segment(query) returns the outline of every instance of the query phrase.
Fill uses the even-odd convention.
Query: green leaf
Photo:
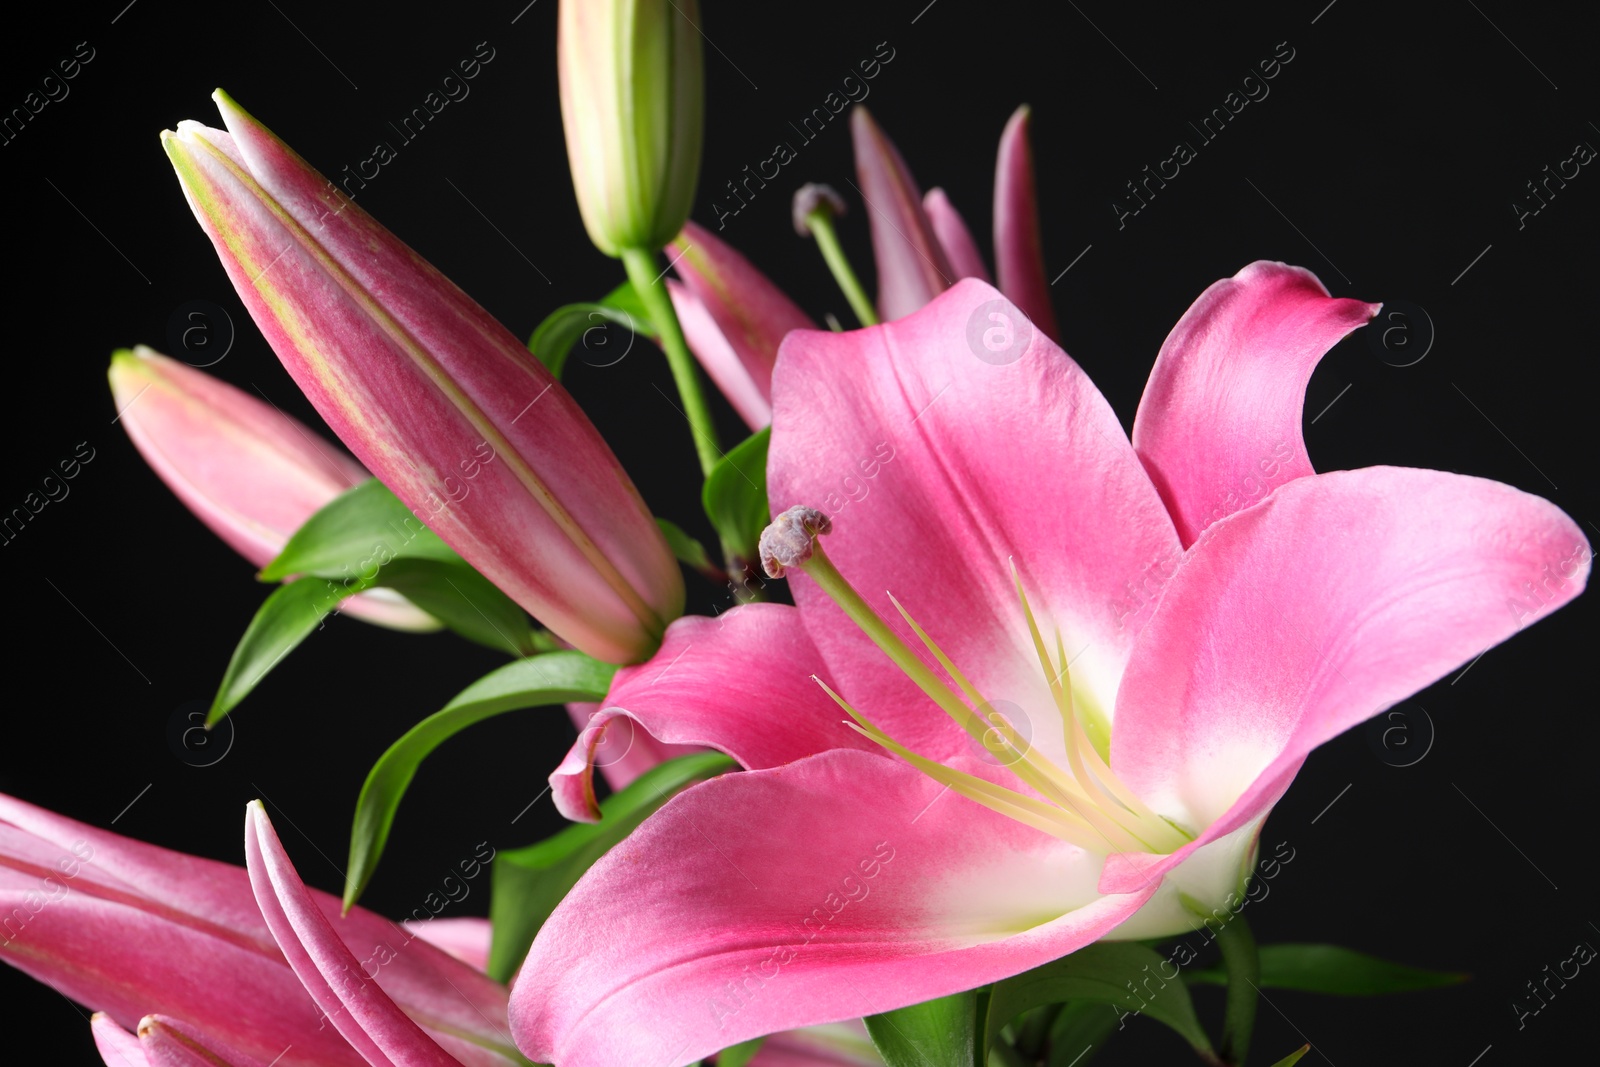
[[[866,1018],[865,1023],[877,1049],[888,1067],[985,1067],[989,1038],[984,1031],[990,994],[986,988],[943,997]]]
[[[726,1048],[716,1056],[716,1067],[745,1067],[760,1049],[766,1037],[758,1037]]]
[[[1220,951],[1224,970],[1228,977],[1221,1056],[1226,1063],[1244,1064],[1249,1051],[1259,1000],[1260,971],[1259,948],[1248,924],[1242,915],[1235,912],[1228,917],[1216,934],[1216,942]]]
[[[370,585],[391,588],[462,636],[493,649],[515,656],[528,656],[536,651],[536,643],[527,617],[520,606],[464,561],[398,558],[383,566]]]
[[[555,310],[536,328],[528,342],[528,349],[556,378],[560,378],[571,350],[581,341],[593,358],[592,365],[609,366],[626,356],[638,334],[655,337],[657,332],[631,283],[625,282],[599,301],[569,304]],[[610,325],[621,326],[625,332],[620,338]]]
[[[724,754],[712,752],[687,756],[661,763],[600,804],[603,819],[597,824],[575,824],[545,840],[522,849],[498,852],[493,865],[490,911],[492,939],[487,973],[498,981],[507,981],[521,963],[539,928],[586,870],[682,788],[732,769],[737,765]]]
[[[344,599],[374,587],[392,588],[462,636],[515,656],[532,654],[537,643],[523,610],[461,559],[396,558],[385,564],[371,580],[347,583],[309,575],[281,586],[268,597],[250,623],[232,655],[207,717],[207,726],[213,725],[238,705],[285,656],[307,638]]]
[[[279,555],[258,574],[263,581],[281,581],[293,575],[316,575],[331,578],[359,578],[390,559],[403,557],[454,560],[461,558],[419,520],[396,496],[374,478],[346,491],[312,515],[290,539]]]
[[[233,653],[206,720],[207,728],[219,721],[252,691],[255,686],[291,651],[320,626],[323,619],[344,599],[360,590],[360,585],[350,588],[323,578],[308,576],[281,586],[268,597],[251,621]]]
[[[347,911],[360,897],[380,860],[398,807],[420,763],[440,745],[461,730],[491,716],[530,707],[603,699],[616,668],[575,651],[557,651],[514,662],[479,679],[452,699],[445,707],[414,726],[384,753],[369,772],[358,799],[353,823],[343,905]]]
[[[1326,944],[1277,944],[1260,946],[1260,986],[1332,995],[1353,996],[1377,995],[1450,986],[1466,981],[1469,976],[1463,973],[1428,970],[1390,962],[1353,950]],[[1188,981],[1199,984],[1226,984],[1226,975],[1218,967],[1189,973]]]
[[[1272,1067],[1292,1067],[1305,1055],[1310,1051],[1311,1045],[1308,1043],[1277,1062]]]
[[[988,1002],[985,1030],[992,1040],[1002,1027],[1031,1007],[1062,1001],[1082,1000],[1114,1005],[1123,1010],[1113,1014],[1119,1018],[1126,1012],[1144,1014],[1171,1027],[1201,1054],[1213,1054],[1212,1044],[1197,1020],[1187,988],[1175,978],[1163,981],[1160,975],[1164,958],[1146,946],[1127,942],[1097,942],[1063,958],[995,984]]]
[[[702,498],[704,509],[726,548],[743,560],[752,561],[757,558],[757,545],[760,535],[770,521],[770,511],[766,487],[766,470],[770,427],[755,433],[728,452],[708,476],[703,489]]]
[[[1072,1001],[1063,1005],[1052,1026],[1049,1039],[1049,1052],[1045,1067],[1085,1067],[1119,1027],[1121,1012],[1115,1006],[1093,1001]]]
[[[727,575],[713,562],[703,544],[685,532],[681,527],[667,519],[657,517],[655,521],[663,533],[671,550],[679,561],[719,583],[727,581]]]

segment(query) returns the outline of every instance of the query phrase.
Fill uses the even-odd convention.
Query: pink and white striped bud
[[[558,635],[588,654],[612,662],[642,661],[656,648],[666,624],[682,611],[684,589],[676,561],[643,501],[604,440],[570,396],[502,325],[224,94],[216,92],[227,131],[185,121],[161,138],[188,198],[245,304],[286,368],[331,428],[377,477],[465,559]]]

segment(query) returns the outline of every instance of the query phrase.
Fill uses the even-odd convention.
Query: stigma
[[[823,550],[819,539],[831,531],[830,519],[817,509],[796,506],[778,515],[759,540],[762,562],[769,575],[776,578],[795,568],[807,574],[920,690],[1000,762],[1027,792],[995,783],[918,754],[885,733],[820,679],[814,679],[851,718],[845,724],[940,783],[997,813],[1095,853],[1146,852],[1168,854],[1194,839],[1192,834],[1151,810],[1115,775],[1085,729],[1085,717],[1076,709],[1066,653],[1059,628],[1054,631],[1053,648],[1046,642],[1013,562],[1010,571],[1036,656],[1061,725],[1065,754],[1065,767],[1045,756],[979,691],[891,593],[890,602],[946,676],[936,673],[838,572]]]

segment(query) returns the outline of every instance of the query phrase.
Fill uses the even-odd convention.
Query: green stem
[[[832,274],[862,326],[877,325],[879,321],[873,304],[866,294],[852,268],[838,240],[829,210],[824,205],[806,217],[806,221]]]
[[[709,475],[723,455],[701,383],[696,363],[688,348],[663,279],[664,271],[657,273],[655,252],[644,249],[622,249],[621,258],[628,276],[660,335],[660,342],[683,404],[683,412],[690,426],[699,460],[704,474]]]
[[[1223,1038],[1221,1053],[1224,1060],[1234,1067],[1242,1067],[1248,1051],[1256,1014],[1259,994],[1260,966],[1256,942],[1247,923],[1241,914],[1233,913],[1218,931],[1216,938],[1228,979]]]

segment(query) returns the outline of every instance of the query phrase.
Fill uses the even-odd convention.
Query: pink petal
[[[840,723],[844,715],[813,679],[828,673],[795,608],[763,602],[736,607],[716,617],[687,616],[671,624],[660,650],[650,662],[618,671],[606,699],[550,779],[555,806],[570,819],[593,822],[600,817],[592,784],[592,768],[622,760],[640,740],[712,748],[725,752],[749,769],[777,766],[830,748],[877,748]]]
[[[541,929],[512,993],[513,1023],[519,1046],[531,1059],[573,1067],[642,1063],[676,1067],[749,1037],[883,1011],[998,980],[1066,954],[1107,932],[1139,907],[1150,891],[1115,897],[1096,896],[1099,859],[952,794],[907,765],[862,752],[832,751],[783,767],[719,777],[678,795],[592,868]],[[640,872],[649,872],[649,907],[640,907]]]
[[[1022,614],[1007,562],[1013,559],[1043,625],[1060,624],[1078,693],[1109,716],[1131,643],[1181,553],[1171,522],[1107,403],[1075,363],[990,286],[968,278],[904,321],[844,334],[797,331],[785,342],[775,378],[775,418],[768,473],[773,513],[797,504],[820,508],[834,520],[824,548],[843,575],[915,645],[884,593],[893,593],[989,699],[1045,712],[1032,717],[1033,742],[1045,746],[1059,726]],[[807,627],[847,700],[898,740],[932,758],[969,750],[969,741],[801,574],[790,585]]]
[[[247,866],[261,912],[289,963],[314,1000],[352,1047],[374,1067],[454,1067],[458,1064],[382,991],[334,930],[327,916],[318,908],[287,857],[259,801],[248,807],[245,842]]]
[[[956,277],[922,204],[922,196],[901,155],[862,105],[854,107],[851,117],[851,128],[859,186],[869,216],[878,276],[880,314],[887,320],[898,319],[918,309],[952,284]]]
[[[150,1067],[149,1061],[141,1047],[137,1037],[112,1020],[105,1012],[96,1012],[91,1018],[91,1032],[97,1048],[107,1067]]]
[[[1590,546],[1575,523],[1548,501],[1493,481],[1434,471],[1378,467],[1301,479],[1281,487],[1260,505],[1212,526],[1191,551],[1135,648],[1122,684],[1111,756],[1117,775],[1154,809],[1206,831],[1196,846],[1252,820],[1280,795],[1303,759],[1320,744],[1425,687],[1569,600],[1583,588],[1589,570]]]
[[[360,1065],[361,1059],[325,1020],[284,958],[263,920],[245,869],[126,839],[0,794],[0,914],[12,922],[0,931],[0,957],[77,1001],[107,1012],[123,1028],[133,1028],[152,1011],[192,1024],[237,1051],[270,1061],[295,1042],[278,1067]],[[323,914],[337,921],[340,936],[376,973],[384,991],[473,1067],[506,1064],[506,989],[370,911],[357,907],[341,920],[339,898],[316,890],[311,897]],[[423,919],[447,905],[443,894],[429,894],[412,915]]]
[[[1179,321],[1161,348],[1139,407],[1133,430],[1135,447],[1166,502],[1186,547],[1210,524],[1261,499],[1276,486],[1313,473],[1300,431],[1306,386],[1317,363],[1338,340],[1373,317],[1380,305],[1332,297],[1310,271],[1280,263],[1260,261],[1209,287]]]
[[[692,222],[687,222],[680,237],[668,248],[674,268],[686,287],[700,300],[766,402],[770,403],[771,374],[781,340],[791,329],[816,328],[812,320],[746,258],[710,232]]]
[[[151,1067],[269,1067],[269,1061],[237,1051],[209,1034],[185,1022],[163,1015],[151,1015],[141,1020],[138,1030],[139,1043]],[[285,1039],[282,1054],[292,1051],[293,1041]]]
[[[179,361],[142,347],[115,357],[109,374],[121,424],[151,467],[195,515],[241,555],[259,568],[277,556],[292,533],[312,514],[343,491],[371,477],[356,461],[296,420],[250,394]]]
[[[602,708],[603,704],[590,702],[576,703],[567,704],[568,713],[581,738],[590,727],[605,734],[596,742],[594,767],[599,768],[613,792],[624,788],[644,772],[666,760],[705,751],[701,746],[664,744],[628,720],[618,722],[616,727],[608,730],[605,725],[611,716],[595,725],[590,722]],[[587,741],[579,742],[587,749]]]
[[[763,428],[771,422],[770,389],[770,369],[766,385],[758,384],[720,329],[703,302],[681,283],[668,278],[667,286],[686,341],[701,366],[752,431]]]
[[[933,188],[923,197],[923,205],[935,233],[954,271],[957,278],[974,277],[986,282],[991,280],[969,228],[942,188]]]
[[[1032,149],[1030,139],[1031,109],[1024,105],[1011,115],[1003,132],[997,158],[994,209],[994,241],[999,288],[1053,340],[1060,337],[1046,279],[1041,241]]]
[[[402,924],[409,932],[480,972],[486,971],[491,939],[491,927],[487,919],[469,917],[448,919],[408,920]]]

